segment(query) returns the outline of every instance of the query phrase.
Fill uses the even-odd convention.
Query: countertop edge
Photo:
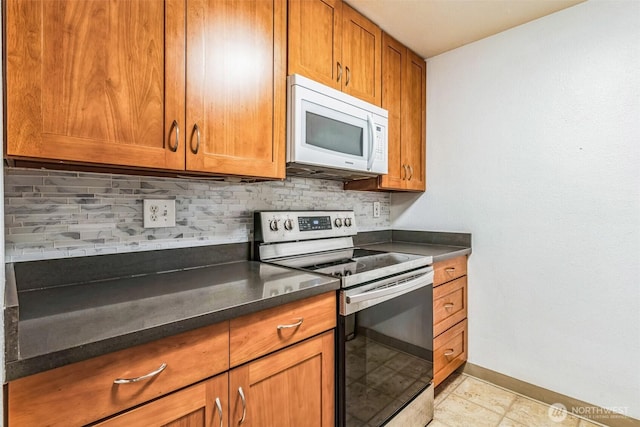
[[[471,248],[466,248],[462,247],[446,254],[438,255],[433,257],[434,262],[438,262],[462,256],[466,256],[471,255],[472,251]]]

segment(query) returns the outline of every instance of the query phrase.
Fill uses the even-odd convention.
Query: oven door
[[[415,398],[431,385],[433,377],[433,327],[432,294],[433,270],[429,267],[380,282],[350,289],[340,292],[341,313],[338,329],[338,425],[348,427],[365,425],[380,426],[388,422]],[[431,420],[426,419],[424,425]]]

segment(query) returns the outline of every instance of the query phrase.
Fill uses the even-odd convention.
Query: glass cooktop
[[[326,272],[331,273],[336,266],[342,266],[351,274],[356,274],[395,265],[405,262],[415,257],[414,255],[395,253],[391,253],[362,249],[352,249],[353,253],[351,257],[325,263],[311,264],[303,268],[317,272]]]
[[[335,251],[324,252],[278,260],[276,264],[334,276],[343,278],[343,287],[367,281],[430,264],[428,258],[418,255],[353,248]]]

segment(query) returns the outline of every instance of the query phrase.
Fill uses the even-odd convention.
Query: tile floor
[[[435,389],[435,410],[434,419],[427,427],[577,427],[594,427],[602,425],[569,415],[563,420],[558,423],[549,417],[549,406],[465,374],[454,373]]]

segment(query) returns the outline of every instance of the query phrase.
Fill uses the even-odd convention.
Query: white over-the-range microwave
[[[350,180],[366,178],[388,173],[388,112],[384,109],[299,75],[289,75],[288,79],[287,92],[287,174],[328,179]]]

